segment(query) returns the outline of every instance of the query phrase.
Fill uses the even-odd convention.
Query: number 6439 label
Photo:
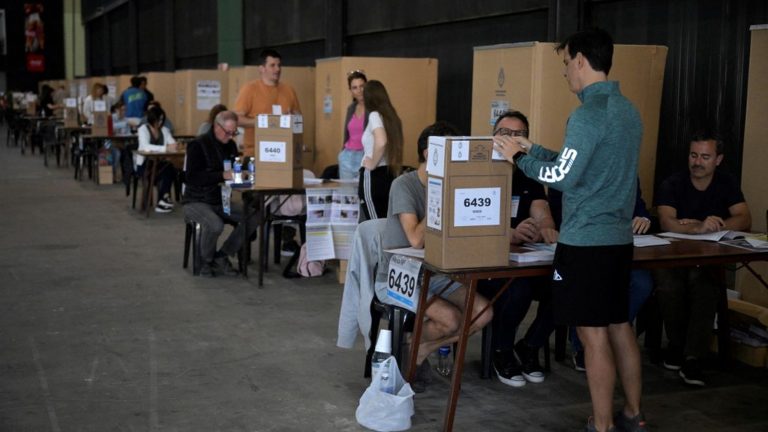
[[[419,284],[419,275],[422,263],[420,260],[413,259],[405,256],[394,254],[390,259],[387,280],[387,296],[395,305],[417,312],[420,289]]]

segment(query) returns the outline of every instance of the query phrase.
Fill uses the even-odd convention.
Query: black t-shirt
[[[511,227],[514,228],[522,221],[530,217],[530,209],[531,203],[535,200],[547,200],[545,191],[542,185],[526,176],[521,170],[515,168],[513,173],[512,192],[512,210]]]
[[[655,195],[655,206],[664,205],[676,208],[678,219],[690,219],[703,220],[710,216],[717,216],[725,219],[731,216],[729,208],[734,205],[745,201],[743,194],[736,180],[732,175],[716,170],[709,186],[705,191],[698,191],[691,182],[689,172],[682,172],[672,175],[663,182]]]

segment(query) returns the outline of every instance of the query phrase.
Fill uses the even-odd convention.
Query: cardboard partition
[[[214,106],[223,102],[228,92],[228,79],[227,72],[218,70],[185,70],[175,72],[175,108],[173,120],[176,135],[195,135],[201,123],[207,120],[210,109]],[[148,87],[154,92],[152,85],[150,80]]]
[[[293,88],[297,96],[303,117],[302,152],[302,160],[303,166],[312,169],[314,159],[315,137],[315,67],[288,67],[282,68],[280,81],[289,85]],[[253,80],[260,79],[260,74],[258,66],[246,66],[242,68],[241,86]],[[239,91],[239,87],[228,106],[233,107]],[[230,83],[232,83],[232,72],[230,72]],[[319,171],[313,170],[316,175]]]
[[[507,266],[509,262],[509,240],[511,209],[512,165],[501,158],[494,160],[491,137],[430,137],[427,164],[427,224],[425,236],[425,261],[439,268],[448,270],[466,268]]]
[[[175,128],[174,133],[178,134],[178,126],[175,100],[176,94],[175,90],[176,82],[176,75],[171,72],[148,72],[140,75],[147,77],[147,89],[153,93],[154,99],[160,102],[162,108],[166,114],[166,118],[170,119]],[[130,87],[130,76],[128,76],[128,87]]]
[[[303,173],[301,155],[301,135],[294,132],[291,115],[258,115],[257,126],[254,130],[255,136],[255,173],[254,186],[261,187],[298,188],[303,187]]]
[[[471,134],[476,135],[486,135],[492,133],[493,123],[498,115],[507,110],[519,110],[527,116],[530,124],[530,136],[533,141],[553,150],[557,151],[562,147],[566,123],[569,115],[580,104],[576,95],[571,92],[563,75],[562,55],[556,52],[554,43],[527,42],[479,47],[474,48]],[[644,128],[638,169],[644,200],[652,203],[661,97],[667,48],[662,46],[634,45],[615,45],[613,63],[608,79],[619,81],[622,93],[635,104],[640,113]]]
[[[751,26],[751,37],[745,122],[744,133],[741,186],[752,215],[752,231],[765,232],[768,228],[766,211],[768,211],[768,183],[763,176],[768,163],[768,150],[765,137],[768,135],[768,66],[768,24]],[[745,300],[768,308],[768,292],[747,269],[740,269],[737,273],[737,290],[741,292]],[[768,280],[768,262],[754,262],[749,265],[761,275],[764,280]],[[725,145],[736,145],[736,143],[728,143]]]
[[[247,82],[245,72],[247,67],[243,66],[237,67],[230,67],[227,72],[228,88],[227,97],[222,103],[229,108],[233,108],[239,92],[243,85]]]
[[[404,139],[403,165],[418,167],[417,138],[423,129],[434,122],[436,117],[437,78],[438,60],[429,58],[341,57],[316,60],[315,109],[316,114],[314,171],[319,174],[328,166],[338,164],[338,155],[343,146],[346,110],[353,100],[348,88],[347,75],[349,71],[363,70],[369,80],[378,80],[383,83],[402,122]]]

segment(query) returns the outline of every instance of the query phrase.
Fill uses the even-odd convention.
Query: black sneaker
[[[199,274],[200,276],[208,278],[212,278],[216,276],[210,264],[208,263],[203,263],[201,266]]]
[[[229,259],[225,256],[215,258],[213,262],[209,264],[213,270],[215,274],[219,274],[227,276],[235,276],[239,274],[239,273],[232,265]]]
[[[410,383],[412,390],[416,393],[421,393],[425,392],[428,384],[431,383],[432,375],[432,369],[428,359],[425,359],[420,366],[418,364],[416,371],[413,382]]]
[[[522,374],[521,367],[513,351],[499,350],[495,350],[493,353],[492,363],[498,378],[503,384],[515,387],[522,387],[526,385],[526,380]]]
[[[284,241],[281,247],[281,256],[292,257],[300,248],[298,244],[295,240]]]
[[[692,358],[685,360],[685,361],[682,367],[679,371],[679,374],[686,384],[698,386],[705,386],[704,375],[702,371],[699,366],[698,360],[694,358]]]
[[[617,430],[625,432],[648,432],[648,428],[646,426],[646,422],[642,413],[640,413],[631,418],[626,416],[623,411],[618,411],[614,417],[614,424]]]
[[[526,380],[532,383],[541,383],[544,381],[545,377],[542,366],[540,366],[538,349],[532,348],[527,345],[523,339],[515,345],[514,349],[521,364],[522,374]]]
[[[574,369],[579,372],[586,372],[585,359],[583,350],[579,350],[572,353],[572,360]]]
[[[682,350],[671,346],[667,348],[663,362],[663,366],[668,370],[677,371],[681,369],[683,362],[683,355]]]

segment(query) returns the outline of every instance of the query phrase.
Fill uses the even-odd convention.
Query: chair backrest
[[[388,254],[383,251],[382,242],[382,238],[387,223],[387,219],[371,219],[363,222],[359,224],[355,235],[359,237],[360,245],[363,247],[361,251],[352,251],[352,253],[365,253],[370,266],[371,274],[373,277],[370,283],[374,284],[374,291],[378,299],[385,302],[386,296],[386,270],[388,266]],[[353,242],[353,248],[356,248],[356,242]]]

